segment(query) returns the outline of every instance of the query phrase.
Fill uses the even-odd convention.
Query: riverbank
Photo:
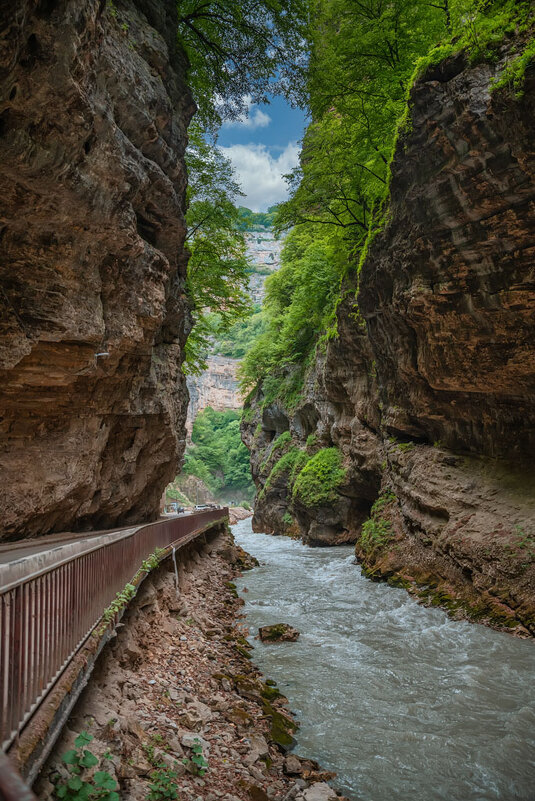
[[[94,738],[87,746],[100,762],[88,771],[87,781],[95,770],[106,771],[118,786],[119,797],[125,801],[145,801],[149,796],[156,777],[174,787],[180,801],[327,801],[337,795],[322,781],[330,776],[311,761],[287,755],[298,725],[287,708],[287,701],[270,682],[265,683],[259,670],[251,663],[249,646],[240,622],[242,601],[237,595],[232,579],[255,564],[255,560],[234,544],[231,533],[224,533],[201,545],[194,544],[181,554],[178,564],[179,592],[177,596],[173,563],[165,563],[148,577],[122,622],[113,644],[102,656],[91,681],[77,705],[35,788],[40,799],[52,799],[58,774],[66,774],[60,757],[74,747],[75,738],[84,730]]]

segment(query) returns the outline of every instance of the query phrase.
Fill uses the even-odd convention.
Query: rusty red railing
[[[124,586],[132,580],[144,560],[158,548],[180,545],[228,516],[228,508],[218,508],[160,521],[123,532],[116,538],[34,572],[0,588],[0,740],[5,751],[10,746],[100,620],[104,612]]]

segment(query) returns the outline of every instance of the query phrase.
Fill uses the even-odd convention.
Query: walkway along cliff
[[[184,445],[184,428],[188,397],[181,365],[191,320],[184,292],[186,263],[184,213],[186,128],[195,107],[184,81],[185,59],[176,48],[176,10],[174,4],[137,0],[119,5],[92,0],[56,4],[19,1],[2,10],[3,47],[1,64],[0,175],[2,260],[0,264],[0,442],[0,536],[6,539],[68,529],[102,528],[124,523],[155,519],[163,487],[174,476]]]
[[[242,434],[250,452],[253,475],[259,491],[254,520],[257,530],[297,535],[313,545],[355,541],[357,557],[371,578],[385,578],[458,615],[463,615],[524,634],[535,633],[535,439],[535,316],[535,153],[533,146],[535,71],[528,67],[522,98],[503,90],[492,91],[492,81],[509,55],[504,45],[496,63],[471,65],[462,53],[428,69],[411,90],[408,129],[400,136],[393,161],[390,201],[383,229],[371,242],[358,270],[350,271],[337,312],[337,333],[308,372],[302,399],[290,410],[279,402],[265,403],[261,385],[246,404]],[[314,481],[325,489],[315,494]]]

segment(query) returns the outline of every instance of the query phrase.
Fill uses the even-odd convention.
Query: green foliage
[[[197,415],[192,429],[192,444],[186,451],[184,464],[181,475],[195,475],[203,481],[212,492],[224,495],[239,493],[251,497],[254,493],[249,464],[249,452],[240,439],[240,412],[231,410],[219,412],[208,407]]]
[[[168,486],[166,490],[166,498],[168,498],[176,501],[180,504],[186,506],[190,505],[190,502],[186,495],[182,492],[175,486]]]
[[[292,525],[293,521],[292,515],[287,512],[285,512],[282,518],[283,523],[287,526],[288,526]]]
[[[404,112],[407,89],[417,58],[424,55],[446,30],[447,17],[438,4],[422,3],[417,0],[401,0],[391,3],[374,0],[364,3],[354,3],[349,0],[317,0],[314,4],[309,77],[309,99],[313,120],[305,136],[301,164],[291,175],[292,198],[281,206],[276,223],[279,228],[308,224],[343,229],[346,233],[346,256],[361,245],[384,198],[387,184],[387,170],[398,121]]]
[[[298,471],[295,471],[296,465],[300,463],[299,471],[304,465],[302,458],[304,455],[305,461],[309,459],[299,447],[294,447],[289,450],[274,464],[265,482],[264,489],[267,490],[276,479],[286,473],[288,474],[288,486],[292,486]]]
[[[315,433],[311,433],[307,438],[306,443],[306,447],[308,448],[312,448],[316,446],[318,441],[318,437]]]
[[[54,797],[63,801],[119,801],[118,785],[109,773],[105,771],[96,771],[90,776],[87,772],[99,765],[99,760],[92,752],[85,748],[94,738],[83,730],[75,739],[75,748],[68,751],[61,758],[67,769],[69,776],[66,780],[58,779],[54,787]]]
[[[284,448],[284,446],[292,441],[292,437],[290,431],[284,431],[274,440],[271,453],[273,455],[280,450]]]
[[[178,799],[178,795],[176,787],[176,780],[178,773],[164,766],[150,773],[151,782],[149,786],[149,792],[147,796],[147,801],[162,801],[162,799]]]
[[[286,239],[282,251],[280,269],[266,279],[265,286],[266,294],[263,311],[264,329],[246,354],[240,372],[240,378],[245,391],[263,379],[264,402],[268,403],[277,398],[281,398],[290,406],[297,402],[301,394],[307,361],[313,357],[315,344],[319,333],[324,327],[335,302],[343,266],[332,240],[314,234],[308,230],[294,229]]]
[[[181,0],[178,4],[178,38],[188,57],[189,63],[188,79],[204,125],[216,129],[223,119],[236,118],[247,110],[247,101],[262,102],[267,93],[283,93],[293,102],[302,102],[306,61],[306,40],[307,0],[286,0],[282,3],[271,0]]]
[[[297,499],[307,507],[321,506],[334,502],[337,497],[336,490],[343,482],[346,476],[346,470],[342,465],[342,456],[339,450],[335,447],[322,449],[309,459],[296,478],[292,494],[293,499]]]
[[[260,212],[256,213],[245,207],[239,206],[238,210],[239,216],[237,224],[240,230],[247,231],[257,231],[272,227],[275,219],[277,206],[273,206],[269,207],[267,212]]]
[[[197,739],[194,743],[192,747],[192,754],[191,761],[195,767],[197,775],[204,776],[208,768],[208,763],[204,755],[201,743]]]
[[[215,332],[214,325],[217,319],[217,331],[220,335],[231,328],[235,321],[249,311],[250,303],[246,290],[248,284],[249,266],[246,256],[246,246],[244,234],[237,230],[238,211],[232,200],[241,192],[234,179],[232,166],[219,149],[208,143],[199,125],[191,125],[189,132],[190,144],[186,158],[189,174],[188,198],[189,206],[186,218],[188,229],[187,242],[191,255],[188,263],[187,290],[192,306],[194,327],[186,343],[186,372],[198,373],[206,368],[205,359]],[[217,309],[217,318],[212,314]]]
[[[211,319],[213,323],[212,329],[214,338],[211,351],[214,354],[237,359],[241,359],[250,348],[254,341],[262,335],[266,328],[265,317],[259,307],[255,307],[251,314],[246,313],[231,326],[224,329],[220,327],[219,317],[214,315]]]
[[[136,592],[136,586],[131,583],[127,583],[123,589],[123,590],[117,593],[116,597],[103,613],[102,618],[103,623],[107,624],[125,607],[127,606],[130,601],[134,596]],[[134,579],[134,581],[140,572],[139,570]]]
[[[395,500],[395,495],[389,491],[384,491],[378,498],[372,506],[370,516],[363,525],[358,543],[367,555],[369,555],[386,544],[391,540],[393,535],[391,523],[383,518],[382,514],[386,506]]]
[[[535,38],[532,38],[526,45],[522,53],[508,63],[497,80],[492,84],[492,91],[503,89],[507,89],[511,92],[519,99],[522,97],[526,69],[535,62]]]

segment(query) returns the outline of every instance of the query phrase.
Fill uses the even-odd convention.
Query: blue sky
[[[273,97],[269,105],[248,104],[249,113],[238,121],[224,124],[219,135],[218,144],[222,151],[232,162],[235,169],[237,178],[246,196],[239,200],[239,204],[244,205],[255,211],[263,211],[273,204],[285,199],[287,195],[287,184],[282,176],[290,171],[298,162],[299,142],[303,135],[306,122],[304,113],[298,109],[292,109],[282,97]]]

